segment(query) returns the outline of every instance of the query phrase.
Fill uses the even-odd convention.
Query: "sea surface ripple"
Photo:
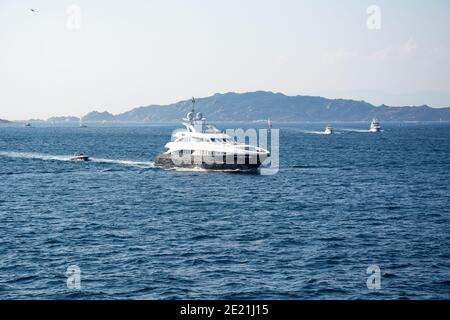
[[[280,124],[280,171],[272,176],[241,174],[167,171],[154,168],[152,160],[163,148],[176,126],[91,126],[85,129],[65,127],[0,127],[0,299],[370,299],[450,299],[450,124],[383,124],[384,131],[378,135],[365,132],[367,124],[333,124],[338,134],[330,136],[320,134],[325,124]],[[66,268],[75,264],[81,268],[81,290],[67,288]],[[367,289],[367,267],[374,264],[381,268],[381,290]],[[70,154],[81,150],[93,157],[93,161],[84,163],[68,161]],[[222,124],[222,129],[245,126]]]

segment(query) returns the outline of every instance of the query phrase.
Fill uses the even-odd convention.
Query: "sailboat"
[[[83,117],[80,117],[79,126],[81,128],[87,128],[87,127],[83,122]]]

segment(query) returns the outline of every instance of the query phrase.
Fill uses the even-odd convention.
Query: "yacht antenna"
[[[194,115],[195,111],[195,99],[193,96],[191,102],[192,100],[192,112]]]

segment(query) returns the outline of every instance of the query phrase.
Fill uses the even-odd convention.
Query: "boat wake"
[[[323,131],[303,131],[304,133],[311,134],[325,135],[326,133]]]
[[[8,152],[0,151],[0,157],[18,158],[25,159],[31,159],[49,161],[68,161],[72,162],[69,155],[53,155],[37,153],[23,152]],[[155,168],[154,162],[150,162],[127,160],[114,159],[94,158],[89,158],[89,162],[109,164],[116,164],[125,166],[129,166],[143,168]]]
[[[308,134],[326,135],[330,135],[331,134],[324,132],[326,131],[308,131],[304,130],[301,132]],[[338,132],[334,131],[333,134],[340,134],[340,132]]]
[[[144,168],[155,168],[154,162],[149,161],[149,162],[140,161],[124,160],[109,159],[99,158],[90,158],[91,163],[92,162],[110,164],[117,164],[127,166],[137,167]]]
[[[199,167],[186,168],[182,167],[175,167],[167,170],[174,170],[178,172],[221,172],[232,173],[236,173],[247,172],[242,170],[236,169],[223,169],[221,170],[207,169]]]
[[[25,159],[47,160],[58,161],[70,161],[70,156],[56,155],[52,155],[36,153],[24,152],[4,152],[0,151],[0,157],[18,158]]]
[[[368,129],[341,129],[344,131],[348,132],[363,133],[371,133],[373,132]]]

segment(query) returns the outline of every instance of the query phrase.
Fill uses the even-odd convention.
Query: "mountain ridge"
[[[306,96],[302,95],[290,96],[278,92],[264,91],[256,91],[241,93],[232,92],[224,93],[217,93],[211,96],[196,99],[196,111],[201,112],[211,121],[259,121],[270,117],[273,121],[284,122],[320,121],[324,122],[355,121],[368,121],[375,117],[382,121],[450,121],[450,108],[433,108],[426,105],[418,106],[390,106],[384,105],[376,106],[367,102],[350,99],[333,99],[317,96]],[[191,109],[191,98],[166,105],[158,105],[154,104],[136,107],[128,111],[114,115],[107,111],[101,112],[93,111],[83,116],[83,122],[137,122],[146,123],[179,122]],[[80,121],[75,117],[52,117],[46,121],[60,122],[58,120],[69,121]]]
[[[450,120],[450,108],[432,108],[428,106],[415,106],[393,107],[384,105],[375,106],[367,102],[348,99],[331,99],[318,96],[288,96],[281,93],[276,93],[265,91],[254,91],[256,92],[239,93],[231,92],[223,94],[216,94],[209,97],[196,99],[196,108],[212,121],[253,121],[270,118],[275,121],[289,122],[296,121],[366,121],[376,117],[381,121],[429,121]],[[115,116],[118,121],[150,122],[179,121],[191,108],[190,99],[167,105],[155,105],[141,106]]]

